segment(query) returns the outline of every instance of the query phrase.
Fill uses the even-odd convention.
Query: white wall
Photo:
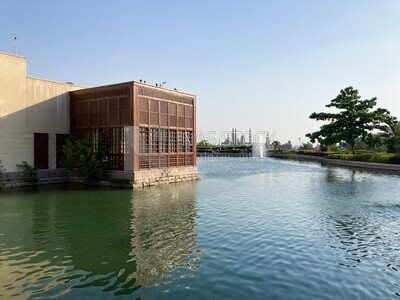
[[[69,96],[68,91],[82,88],[71,84],[61,83],[28,77],[26,75],[26,59],[22,57],[0,53],[0,158],[7,172],[16,171],[15,165],[25,160],[33,166],[34,160],[34,133],[49,133],[49,168],[55,168],[56,158],[56,134],[69,134]]]

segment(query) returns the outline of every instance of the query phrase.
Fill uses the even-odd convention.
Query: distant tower
[[[245,137],[243,133],[241,136],[240,145],[245,145]]]
[[[267,130],[266,137],[266,142],[267,148],[270,144],[270,140],[269,133]]]
[[[237,130],[235,127],[235,141],[234,145],[237,146],[239,141],[238,142],[237,135]]]
[[[233,127],[232,129],[232,137],[231,142],[233,146],[235,143],[235,131]]]
[[[252,144],[252,136],[251,127],[249,130],[249,144]]]

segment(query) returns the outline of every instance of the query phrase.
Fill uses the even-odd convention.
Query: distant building
[[[292,144],[290,140],[286,143],[281,145],[280,144],[280,149],[283,150],[291,150],[292,148]]]
[[[240,141],[240,145],[245,145],[246,144],[245,139],[245,137],[242,133]]]
[[[220,144],[223,146],[232,146],[251,145],[252,143],[252,135],[251,130],[250,128],[249,132],[241,132],[236,129],[237,128],[232,128],[230,138],[229,136]],[[248,141],[246,141],[246,137],[248,134]],[[240,135],[240,140],[238,137],[238,132]]]
[[[227,146],[231,145],[231,141],[229,137],[228,137],[220,144],[223,146]]]
[[[252,136],[251,127],[249,130],[249,144],[251,145],[253,143]]]

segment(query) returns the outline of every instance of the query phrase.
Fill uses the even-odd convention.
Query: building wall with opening
[[[107,141],[110,159],[114,170],[127,171],[133,171],[162,169],[174,167],[196,167],[195,128],[195,96],[135,82],[128,82],[119,84],[98,87],[70,92],[71,102],[70,112],[71,116],[71,134],[78,136],[90,135],[95,143],[99,136],[104,136]]]
[[[145,85],[136,84],[135,91],[136,116],[134,125],[138,128],[138,141],[139,146],[138,161],[136,161],[136,170],[141,170],[157,168],[163,168],[192,166],[196,166],[195,127],[196,97],[188,94],[156,88],[152,88]]]
[[[60,160],[60,149],[57,149],[57,139],[60,140],[60,136],[69,135],[69,91],[82,88],[71,84],[63,83],[34,78],[27,76],[27,63],[25,58],[0,52],[0,157],[7,172],[17,171],[16,164],[26,161],[31,165],[35,165],[41,168],[56,168]]]
[[[133,170],[132,161],[129,156],[133,155],[133,144],[133,85],[130,83],[119,84],[86,89],[70,93],[71,101],[70,112],[71,118],[70,123],[72,135],[82,137],[90,134],[95,146],[101,136],[106,139],[109,152],[109,158],[112,163],[112,169],[119,170]]]

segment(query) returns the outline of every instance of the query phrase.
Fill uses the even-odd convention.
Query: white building
[[[69,116],[69,91],[76,90],[82,88],[75,85],[34,78],[27,76],[27,63],[24,57],[4,53],[0,53],[0,159],[7,172],[16,171],[16,165],[24,161],[32,165],[39,165],[44,168],[57,168],[57,155],[61,150],[60,141],[57,148],[57,141],[63,140],[70,130]]]

